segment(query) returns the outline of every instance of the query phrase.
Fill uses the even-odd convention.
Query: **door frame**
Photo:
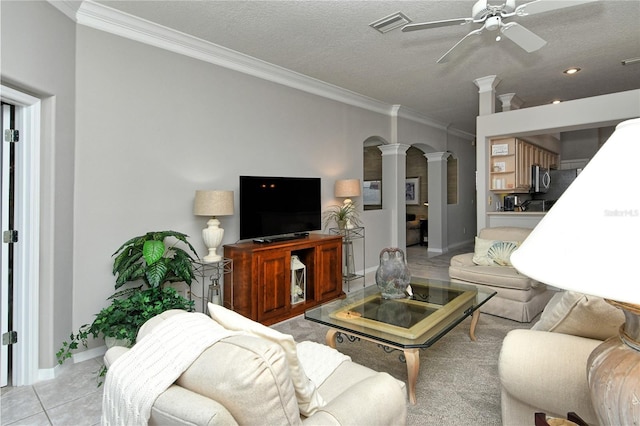
[[[14,344],[12,382],[13,386],[30,385],[38,380],[39,336],[39,287],[40,205],[40,146],[41,100],[32,96],[0,84],[0,97],[4,102],[16,105],[16,126],[20,132],[19,149],[16,150],[16,172],[15,226],[19,233],[19,241],[14,248],[14,330],[18,332],[18,343]]]

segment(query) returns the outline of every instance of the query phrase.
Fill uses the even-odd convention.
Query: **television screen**
[[[240,240],[247,239],[307,232],[321,229],[321,178],[276,177],[240,176]]]

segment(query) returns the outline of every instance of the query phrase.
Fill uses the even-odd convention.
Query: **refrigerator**
[[[568,169],[564,170],[549,170],[550,182],[548,190],[544,195],[544,199],[549,200],[557,200],[575,179],[582,169]]]

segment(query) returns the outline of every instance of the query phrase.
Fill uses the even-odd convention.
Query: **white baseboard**
[[[107,349],[105,345],[99,347],[86,350],[86,351],[76,353],[72,355],[73,362],[76,363],[82,362],[93,358],[102,357],[106,353]]]

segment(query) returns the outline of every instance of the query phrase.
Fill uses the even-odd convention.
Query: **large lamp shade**
[[[337,180],[335,184],[334,195],[337,197],[345,197],[347,198],[359,196],[361,195],[361,187],[359,179],[345,179],[343,180]]]

